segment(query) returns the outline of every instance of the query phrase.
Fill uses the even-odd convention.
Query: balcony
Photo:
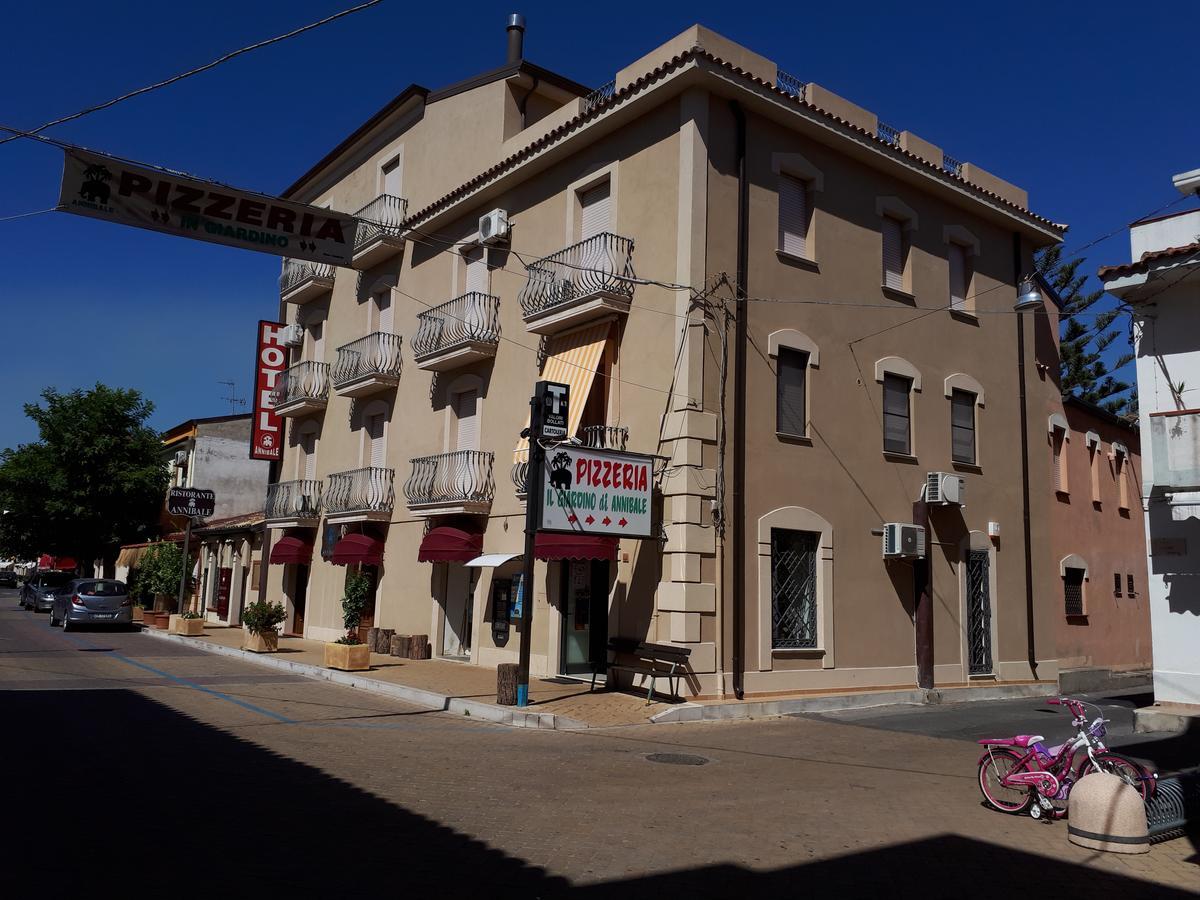
[[[445,371],[495,356],[500,336],[499,297],[472,291],[418,315],[418,328],[412,344],[416,362],[419,368],[432,371]]]
[[[323,362],[303,361],[288,368],[280,378],[271,394],[271,401],[277,414],[286,417],[293,417],[324,410],[327,404],[329,391],[329,365]]]
[[[374,332],[362,338],[338,348],[336,360],[333,365],[332,376],[334,390],[341,396],[360,397],[396,387],[400,379],[402,366],[402,336],[386,332]]]
[[[628,428],[623,426],[583,426],[580,430],[580,439],[584,446],[594,449],[626,450],[628,438]],[[527,491],[529,463],[527,459],[514,462],[510,475],[518,499],[525,499]]]
[[[404,488],[410,513],[424,517],[452,514],[486,514],[490,511],[495,489],[493,477],[493,453],[475,450],[460,450],[412,460],[412,472]]]
[[[323,484],[318,480],[295,480],[268,484],[264,514],[265,520],[275,527],[316,527],[319,519],[319,511]]]
[[[628,312],[633,295],[632,240],[609,233],[602,233],[535,262],[529,266],[528,280],[519,297],[527,329],[534,333],[550,335],[572,329],[615,313],[624,314]]]
[[[279,282],[281,300],[288,303],[303,304],[320,297],[331,292],[334,285],[335,269],[333,265],[294,259],[284,259]]]
[[[332,474],[328,477],[323,502],[327,522],[332,524],[367,521],[390,521],[394,505],[394,470],[390,468],[369,467],[350,471]]]
[[[401,225],[405,218],[407,200],[384,193],[353,214],[358,220],[353,253],[353,264],[358,270],[368,268],[400,252],[404,243],[401,233]]]

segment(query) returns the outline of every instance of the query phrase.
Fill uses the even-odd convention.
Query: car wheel
[[[55,617],[53,609],[51,609],[48,622],[50,627],[55,627],[58,625],[58,621]]]
[[[62,621],[62,630],[65,632],[72,630],[71,624],[65,616]]]

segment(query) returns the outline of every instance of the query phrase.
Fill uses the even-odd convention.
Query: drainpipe
[[[748,184],[746,158],[747,132],[745,112],[738,102],[732,100],[731,105],[736,125],[735,137],[738,186],[737,221],[734,400],[733,520],[734,524],[733,557],[732,663],[734,695],[739,700],[744,699],[744,635],[746,572],[746,512],[745,489],[746,453],[746,397],[748,322],[747,296],[748,292]]]
[[[1030,493],[1028,420],[1027,411],[1024,321],[1025,315],[1018,313],[1015,317],[1017,332],[1017,356],[1019,387],[1021,459],[1022,475],[1024,569],[1025,579],[1027,631],[1027,658],[1033,677],[1037,681],[1037,661],[1035,637],[1033,569],[1032,563]],[[1014,283],[1019,294],[1023,269],[1020,234],[1013,232],[1013,259]]]

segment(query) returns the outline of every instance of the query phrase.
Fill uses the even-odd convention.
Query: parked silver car
[[[61,625],[64,631],[70,630],[73,626],[86,624],[127,625],[132,624],[132,601],[124,582],[108,579],[75,579],[68,584],[65,589],[55,594],[49,622],[52,627]]]
[[[19,602],[22,607],[31,611],[42,612],[50,611],[52,607],[54,594],[70,583],[75,576],[70,572],[47,571],[34,573],[25,582],[22,587]]]

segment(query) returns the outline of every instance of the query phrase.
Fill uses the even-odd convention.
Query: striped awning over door
[[[592,387],[612,322],[606,321],[563,335],[551,338],[548,347],[548,354],[539,379],[568,384],[570,390],[568,435],[574,435],[578,429],[582,414]],[[520,437],[514,453],[515,462],[525,462],[528,458],[528,440]],[[529,417],[527,413],[524,427],[529,427]]]

